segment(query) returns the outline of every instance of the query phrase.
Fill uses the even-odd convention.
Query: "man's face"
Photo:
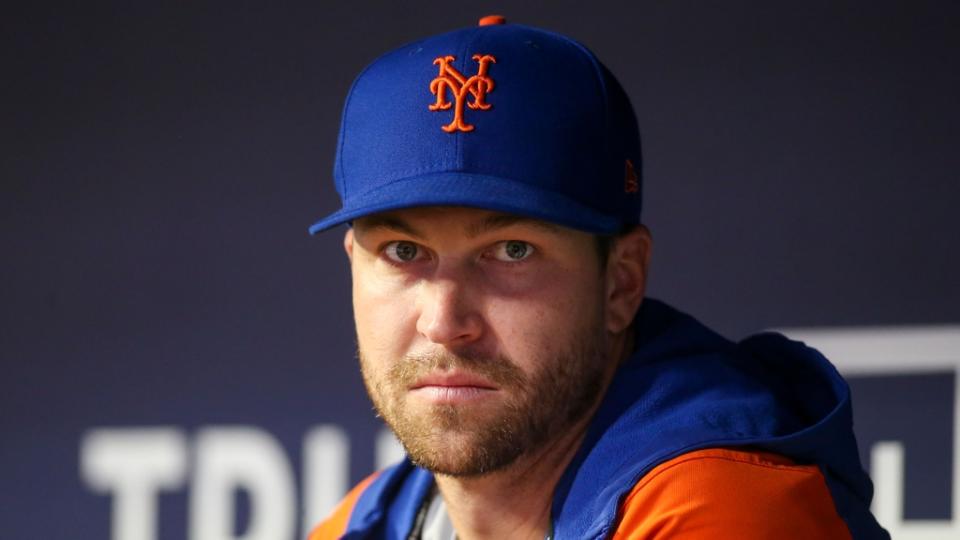
[[[365,384],[377,410],[398,436],[414,462],[437,473],[466,476],[498,470],[561,435],[594,406],[611,370],[605,323],[605,276],[592,235],[570,229],[514,216],[475,209],[438,207],[395,211],[357,220],[345,239],[353,274],[353,297],[361,367]]]

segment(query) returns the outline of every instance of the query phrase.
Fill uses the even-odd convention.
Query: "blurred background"
[[[850,378],[864,466],[874,468],[884,521],[904,539],[960,538],[957,372],[960,367],[960,228],[957,223],[960,159],[960,3],[927,1],[421,2],[354,1],[322,3],[179,2],[156,5],[96,2],[6,6],[0,21],[0,475],[0,538],[292,540],[328,511],[344,490],[397,452],[372,412],[355,365],[348,268],[340,246],[342,229],[311,238],[305,230],[315,219],[339,206],[330,175],[342,101],[354,76],[380,53],[421,37],[473,24],[486,13],[568,34],[589,46],[619,78],[637,109],[644,145],[645,219],[656,240],[649,293],[690,312],[731,338],[777,327],[821,345]]]

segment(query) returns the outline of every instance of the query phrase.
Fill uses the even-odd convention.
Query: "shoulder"
[[[626,497],[620,508],[614,539],[679,539],[712,537],[751,538],[799,538],[850,539],[849,530],[837,511],[823,475],[817,466],[797,464],[781,455],[752,451],[717,448],[687,453],[659,465],[643,477]]]
[[[364,490],[381,474],[378,472],[369,476],[359,483],[350,491],[325,520],[315,527],[308,537],[308,540],[331,540],[340,538],[345,531],[349,522],[353,509]]]

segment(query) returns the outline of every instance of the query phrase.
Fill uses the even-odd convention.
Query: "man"
[[[343,242],[351,264],[360,367],[373,404],[406,448],[408,459],[361,482],[310,538],[544,538],[569,539],[600,538],[888,538],[869,512],[872,487],[857,458],[847,386],[829,363],[815,351],[771,333],[732,344],[689,317],[644,296],[651,240],[640,220],[640,148],[634,111],[615,77],[586,49],[569,38],[488,16],[477,26],[419,41],[382,56],[357,77],[345,104],[334,174],[344,207],[311,227],[311,233],[350,222]]]

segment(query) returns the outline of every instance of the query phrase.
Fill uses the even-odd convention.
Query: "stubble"
[[[559,353],[547,353],[526,365],[540,366],[534,373],[525,373],[508,357],[475,355],[466,350],[455,354],[446,350],[428,355],[407,356],[392,365],[382,377],[375,376],[361,350],[359,354],[363,378],[376,410],[394,432],[413,463],[435,473],[461,477],[478,476],[505,468],[521,456],[544,446],[582,418],[596,402],[602,390],[609,359],[605,358],[603,327],[590,325],[571,337]],[[490,407],[469,403],[432,405],[426,410],[415,411],[409,402],[408,390],[424,375],[453,370],[479,375],[499,388],[499,397]]]

